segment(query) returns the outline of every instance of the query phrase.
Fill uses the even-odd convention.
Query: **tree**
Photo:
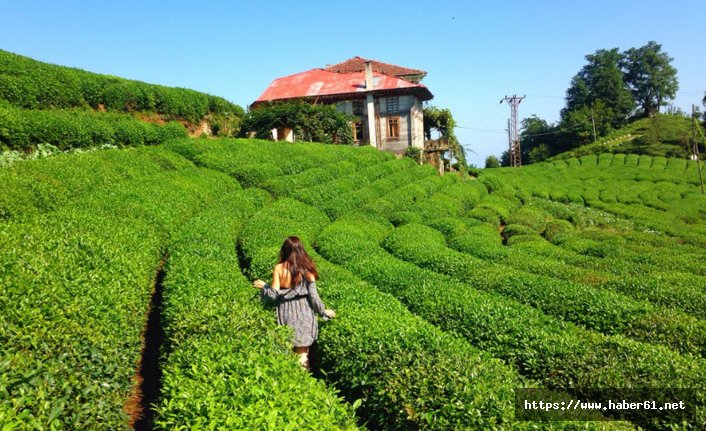
[[[497,157],[493,155],[490,155],[486,158],[485,163],[485,168],[496,168],[500,167],[500,161]]]
[[[523,163],[534,163],[546,159],[554,153],[558,152],[557,134],[559,129],[556,126],[550,125],[544,120],[534,115],[522,120],[520,137]],[[536,149],[541,148],[541,150]]]
[[[601,49],[585,57],[588,62],[572,79],[571,83],[566,95],[566,107],[561,111],[562,123],[570,118],[572,113],[576,111],[590,112],[591,108],[600,103],[603,115],[595,119],[599,129],[604,130],[621,127],[626,124],[629,117],[635,107],[635,103],[621,68],[622,56],[617,47],[609,50]]]
[[[277,128],[284,127],[293,129],[294,133],[298,140],[326,143],[353,144],[352,132],[349,122],[352,118],[343,113],[337,111],[333,105],[314,105],[300,101],[290,102],[273,103],[250,110],[243,120],[241,134],[246,137],[249,132],[255,132],[256,137],[262,139],[272,139],[271,130]]]
[[[639,48],[631,48],[624,53],[621,65],[624,71],[626,80],[636,101],[640,105],[643,117],[652,117],[658,113],[661,106],[666,105],[669,100],[673,100],[678,89],[677,70],[670,64],[673,59],[666,53],[661,51],[661,44],[651,41]]]

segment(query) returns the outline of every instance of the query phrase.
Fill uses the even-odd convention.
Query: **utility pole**
[[[521,166],[521,157],[520,142],[518,130],[517,107],[526,96],[518,97],[516,94],[511,97],[506,96],[500,100],[500,103],[506,102],[511,108],[511,117],[508,128],[509,136],[509,157],[511,166],[516,167]]]
[[[704,194],[704,185],[703,174],[701,168],[699,156],[698,143],[696,137],[696,108],[694,104],[692,104],[692,155],[695,159],[697,164],[697,169],[699,174],[701,189],[701,193]]]
[[[594,111],[593,104],[591,107],[591,115],[593,131],[594,142],[598,141],[597,140],[597,137],[595,124]]]

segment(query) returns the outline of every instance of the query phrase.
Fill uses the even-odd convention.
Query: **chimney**
[[[365,64],[365,84],[366,90],[372,90],[374,87],[373,77],[372,66],[370,61],[366,61]]]

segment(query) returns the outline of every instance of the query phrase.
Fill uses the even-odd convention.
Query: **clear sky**
[[[700,104],[706,90],[706,45],[703,35],[706,18],[706,0],[666,1],[662,0],[528,1],[333,1],[147,1],[63,1],[0,0],[0,48],[47,62],[164,85],[186,87],[221,96],[245,107],[253,102],[274,78],[340,62],[355,55],[428,71],[424,82],[435,96],[431,104],[451,109],[460,127],[456,134],[468,151],[468,161],[482,167],[488,154],[500,155],[507,147],[506,125],[510,107],[499,102],[504,95],[527,95],[519,108],[520,119],[535,114],[550,122],[557,121],[570,80],[585,63],[584,56],[600,49],[639,47],[654,39],[673,58],[681,87],[674,105],[687,111],[693,103]]]

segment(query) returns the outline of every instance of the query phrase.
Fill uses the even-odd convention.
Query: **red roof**
[[[398,77],[418,77],[413,81],[417,82],[423,78],[427,72],[421,70],[408,68],[381,62],[375,60],[369,60],[357,56],[334,65],[330,65],[326,67],[326,70],[339,73],[346,73],[364,71],[366,62],[370,61],[373,71],[386,75]]]
[[[313,69],[308,71],[285,77],[275,79],[270,85],[254,103],[300,98],[330,98],[345,99],[360,93],[361,95],[366,92],[365,83],[365,75],[364,71],[349,73],[337,73],[322,69]],[[377,93],[390,92],[415,94],[421,101],[430,99],[434,96],[424,85],[407,81],[393,76],[389,76],[373,72],[374,87],[372,92]]]

